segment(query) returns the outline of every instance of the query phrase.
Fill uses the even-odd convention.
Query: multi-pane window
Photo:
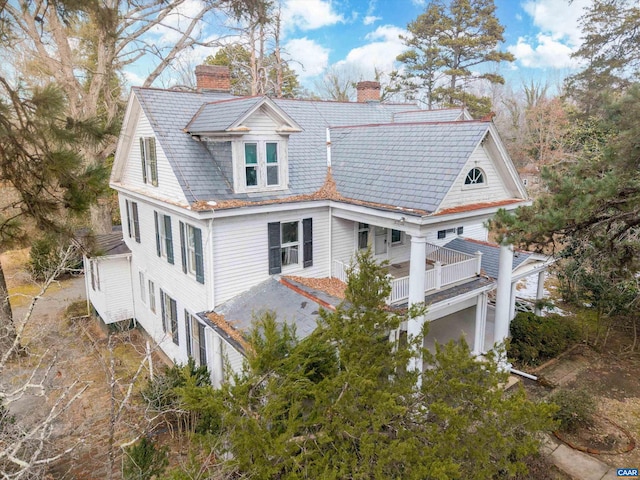
[[[163,328],[165,333],[170,333],[173,341],[176,345],[179,345],[178,330],[177,302],[173,299],[162,290],[160,290],[161,309]]]
[[[267,185],[271,186],[279,184],[279,178],[278,151],[278,144],[276,143],[266,142],[266,165],[267,181]]]
[[[277,274],[282,272],[282,267],[291,266],[298,266],[302,263],[303,268],[307,268],[313,266],[313,218],[305,218],[301,221],[283,222],[274,222],[268,223],[268,250],[269,274]]]
[[[148,279],[149,304],[149,309],[154,313],[156,313],[156,304],[155,289],[155,285],[153,281]]]
[[[464,231],[464,228],[465,227],[461,226],[456,228],[451,228],[443,230],[439,230],[437,233],[437,238],[440,239],[445,239],[448,235],[453,234],[462,235]]]
[[[158,175],[157,166],[156,147],[155,138],[151,137],[140,137],[140,153],[142,168],[143,183],[148,183],[154,186],[158,186]]]
[[[465,179],[465,185],[472,185],[483,184],[485,183],[484,174],[480,168],[475,167],[469,171]]]
[[[125,208],[126,212],[127,220],[128,233],[130,238],[135,238],[136,242],[140,243],[140,231],[138,210],[138,206],[137,202],[132,202],[128,200],[125,200]]]
[[[285,222],[281,223],[281,248],[282,266],[285,266],[294,264],[298,264],[299,240],[299,222]]]
[[[141,301],[146,304],[146,285],[145,276],[143,272],[139,270],[139,275],[140,295]]]
[[[169,263],[174,264],[173,243],[172,237],[171,216],[160,214],[158,212],[154,212],[154,216],[156,233],[156,243],[157,255],[160,257],[165,257]]]
[[[249,187],[258,186],[258,164],[257,143],[245,143],[245,172],[246,186]]]
[[[402,232],[399,230],[392,229],[391,232],[391,243],[394,244],[401,244],[402,242]]]
[[[206,342],[205,325],[199,322],[196,317],[190,314],[185,309],[185,315],[186,331],[188,336],[187,345],[187,354],[194,359],[195,362],[198,366],[207,364]]]
[[[244,179],[246,187],[270,187],[279,186],[281,182],[280,167],[280,155],[278,142],[257,141],[244,143]]]
[[[358,223],[358,249],[365,249],[368,247],[369,233],[370,228],[368,223]]]
[[[194,275],[199,283],[204,283],[204,261],[201,229],[194,227],[179,221],[180,231],[182,262],[183,272]]]

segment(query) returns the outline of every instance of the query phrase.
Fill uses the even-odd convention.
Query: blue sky
[[[424,11],[427,0],[280,0],[282,5],[283,29],[283,44],[285,52],[304,85],[311,88],[329,67],[343,69],[359,79],[372,79],[374,68],[387,72],[398,66],[394,58],[405,49],[399,35],[405,33],[407,24]],[[498,17],[505,28],[503,49],[512,52],[517,59],[514,63],[501,65],[499,72],[516,88],[532,79],[557,84],[578,66],[569,56],[580,45],[580,32],[577,20],[589,0],[574,0],[571,4],[566,0],[495,0]],[[189,63],[197,64],[213,51],[202,48],[189,52]],[[132,84],[136,84],[136,74],[132,73],[128,76]],[[202,0],[189,0],[195,7]],[[216,36],[213,28],[207,35]]]

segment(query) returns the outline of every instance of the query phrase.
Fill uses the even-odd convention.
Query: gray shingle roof
[[[472,153],[487,133],[489,126],[484,122],[454,122],[438,124],[399,124],[331,129],[333,165],[332,169],[338,192],[347,198],[431,212],[435,211]]]
[[[464,109],[439,109],[437,110],[418,110],[399,112],[394,115],[394,122],[398,123],[421,122],[444,122],[464,120]]]
[[[498,277],[499,254],[500,248],[498,245],[492,245],[461,238],[456,238],[444,246],[449,248],[472,255],[479,251],[482,253],[482,268],[488,276],[497,279]],[[531,254],[518,250],[514,252],[513,263],[513,270],[529,258]]]
[[[203,105],[191,122],[187,125],[185,129],[190,132],[223,132],[233,125],[239,118],[243,116],[262,100],[262,97],[247,97],[245,98],[236,98],[229,100],[224,100]]]
[[[289,190],[270,193],[233,193],[231,148],[229,143],[201,142],[194,140],[184,129],[199,111],[198,116],[189,127],[210,131],[227,128],[262,99],[255,97],[239,99],[228,94],[211,92],[199,93],[136,88],[134,91],[181,186],[188,202],[202,201],[249,200],[259,201],[313,193],[323,186],[326,176],[326,128],[353,125],[390,124],[399,117],[414,119],[407,111],[418,108],[414,105],[399,104],[331,102],[282,99],[273,99],[274,103],[303,128],[302,132],[291,134],[289,138]],[[472,122],[455,122],[447,124],[387,126],[332,129],[333,157],[333,171],[339,191],[345,198],[430,211],[435,210],[466,160],[486,132],[487,124]],[[436,118],[435,110],[428,113],[419,112],[414,115],[422,120]],[[445,118],[460,110],[444,110]]]

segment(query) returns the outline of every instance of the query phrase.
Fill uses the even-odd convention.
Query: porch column
[[[423,303],[425,299],[426,256],[426,237],[413,235],[411,237],[410,263],[409,280],[409,306],[419,303]],[[416,337],[421,334],[424,321],[424,316],[413,318],[407,322],[407,332],[408,336]],[[409,364],[409,369],[422,371],[422,358],[420,353],[416,351],[416,354]]]
[[[478,296],[477,300],[475,320],[475,333],[472,354],[477,355],[481,355],[484,351],[484,343],[486,332],[487,297],[488,297],[486,292]]]
[[[539,306],[539,302],[543,299],[544,295],[544,287],[545,275],[546,271],[544,269],[538,273],[537,286],[536,300],[535,313],[536,315],[540,316],[543,310]]]
[[[224,380],[224,355],[222,341],[221,337],[216,334],[213,337],[213,367],[214,387],[219,389],[222,385]]]
[[[496,296],[494,342],[499,343],[503,342],[509,335],[509,331],[511,288],[512,267],[513,259],[513,249],[511,245],[501,245],[499,257],[499,265]]]
[[[516,294],[517,292],[516,283],[512,283],[511,287],[510,298],[509,309],[510,307],[509,314],[509,319],[510,321],[514,319],[515,318],[516,310]]]

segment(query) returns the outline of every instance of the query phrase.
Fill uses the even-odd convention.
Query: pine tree
[[[407,72],[405,76],[406,88],[413,90],[424,89],[427,106],[467,106],[474,115],[487,115],[491,107],[489,98],[476,96],[469,91],[471,82],[483,80],[493,83],[504,83],[503,77],[495,73],[487,72],[487,67],[505,61],[513,61],[514,57],[509,53],[500,51],[497,47],[503,40],[504,27],[500,24],[495,14],[496,9],[493,0],[453,0],[446,5],[438,0],[429,3],[424,13],[407,26],[411,36],[404,39],[409,50],[398,57],[399,61],[407,65]]]
[[[538,432],[551,427],[551,406],[527,401],[522,391],[507,396],[499,386],[507,374],[499,372],[492,358],[482,363],[473,358],[464,342],[440,346],[435,353],[423,352],[424,358],[432,366],[424,372],[421,388],[417,384],[417,372],[408,370],[409,361],[421,343],[421,338],[390,342],[390,334],[409,317],[424,312],[420,306],[407,312],[391,312],[383,302],[390,290],[385,268],[375,263],[370,252],[359,257],[358,268],[351,271],[344,301],[334,312],[322,311],[317,331],[305,339],[298,340],[292,327],[277,322],[272,313],[258,321],[250,337],[253,350],[249,353],[246,372],[236,376],[219,391],[189,389],[183,405],[219,417],[211,437],[217,439],[218,458],[231,458],[226,466],[233,469],[238,476],[265,479],[321,478],[326,479],[360,478],[377,479],[471,478],[492,479],[499,473],[509,475],[524,469],[523,458],[537,450]]]

